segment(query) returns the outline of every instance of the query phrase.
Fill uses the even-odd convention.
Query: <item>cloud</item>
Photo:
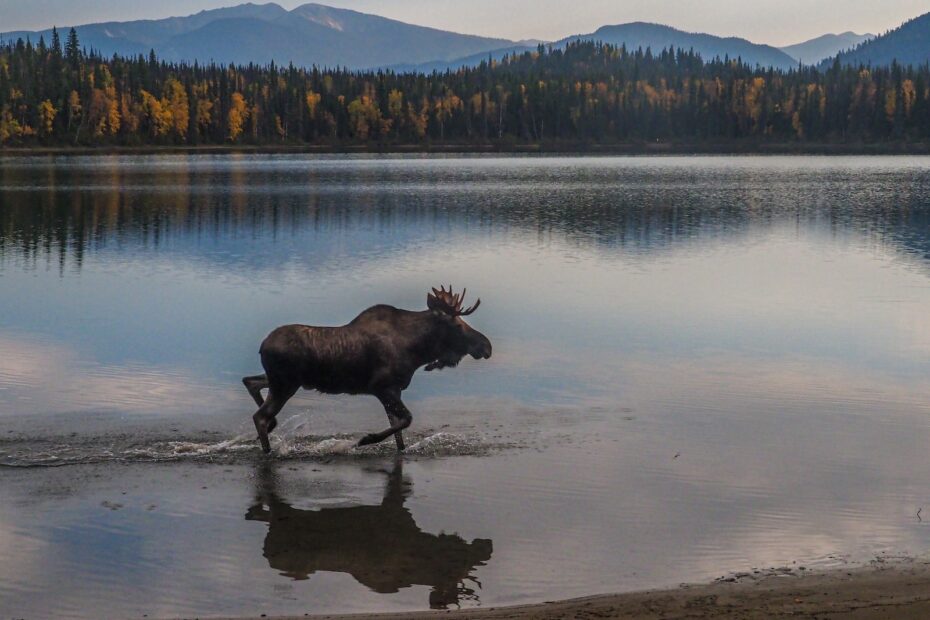
[[[215,405],[217,400],[231,402],[233,395],[225,388],[184,368],[152,365],[131,362],[117,365],[101,364],[83,357],[77,350],[61,343],[52,343],[36,338],[6,334],[0,337],[0,415],[94,411],[115,411],[145,414],[189,412],[199,402],[209,399]]]

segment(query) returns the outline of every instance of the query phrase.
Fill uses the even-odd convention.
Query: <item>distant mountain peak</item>
[[[863,34],[859,34],[852,31],[847,31],[834,36],[846,38],[854,38],[852,37],[861,38],[874,38],[875,35],[869,33]]]
[[[291,15],[295,15],[307,20],[341,32],[344,31],[344,23],[337,18],[334,10],[330,7],[314,3],[308,3],[297,7],[290,12]]]
[[[867,40],[874,38],[873,34],[858,34],[851,31],[838,34],[825,34],[804,42],[779,48],[802,64],[815,65],[827,58],[831,58],[844,51],[853,48]]]
[[[579,40],[597,40],[618,46],[622,45],[631,50],[650,48],[656,52],[667,48],[694,50],[706,61],[727,57],[732,59],[739,58],[746,64],[785,69],[794,68],[797,63],[791,56],[771,46],[756,43],[737,37],[724,37],[703,33],[688,32],[666,25],[640,21],[621,24],[603,26],[591,34],[571,36],[559,42],[560,45]]]
[[[272,2],[266,3],[258,3],[248,2],[242,4],[226,7],[202,10],[190,16],[178,16],[167,19],[190,19],[203,18],[210,19],[236,17],[255,17],[267,19],[276,17],[288,12],[283,7],[278,4]]]

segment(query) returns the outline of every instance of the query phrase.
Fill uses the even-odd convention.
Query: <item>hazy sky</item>
[[[589,32],[602,25],[638,21],[655,21],[687,30],[739,36],[758,42],[782,45],[794,43],[828,32],[883,32],[907,19],[930,11],[930,0],[797,0],[761,1],[739,0],[323,0],[319,3],[373,13],[413,23],[462,32],[517,39],[528,38],[557,39],[567,35]],[[0,0],[0,32],[22,29],[35,29],[100,21],[152,18],[189,14],[203,9],[238,4],[245,0],[163,0],[156,2],[121,0]],[[303,4],[305,0],[279,0],[278,4],[290,8]]]

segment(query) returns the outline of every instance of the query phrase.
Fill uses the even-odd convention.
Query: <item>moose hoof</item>
[[[359,447],[377,443],[381,440],[377,435],[373,434],[369,434],[364,437],[359,441],[357,445]]]
[[[266,454],[271,452],[270,442],[268,436],[269,429],[267,421],[263,418],[257,415],[253,417],[253,418],[262,450]]]

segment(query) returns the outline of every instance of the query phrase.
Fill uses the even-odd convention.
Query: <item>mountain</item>
[[[779,49],[737,38],[724,38],[706,34],[684,32],[671,27],[651,23],[636,22],[621,25],[605,26],[590,34],[571,36],[549,45],[555,48],[563,48],[572,42],[592,40],[625,47],[629,50],[650,48],[654,53],[669,48],[693,49],[708,61],[718,57],[741,58],[746,64],[785,69],[797,68],[798,61]],[[537,43],[528,46],[523,42],[447,61],[441,61],[393,67],[398,70],[414,70],[424,72],[454,70],[461,67],[476,66],[489,59],[499,60],[508,55],[519,54],[536,49]]]
[[[353,69],[391,68],[397,70],[432,72],[478,65],[483,61],[534,50],[540,41],[517,41],[468,35],[414,25],[374,15],[312,3],[288,11],[275,3],[249,4],[203,11],[189,16],[152,20],[96,23],[76,26],[81,44],[106,56],[147,54],[152,48],[164,60],[247,64],[290,63],[301,66],[347,67]],[[741,59],[745,64],[789,70],[800,63],[814,64],[843,50],[843,63],[889,64],[894,57],[903,63],[921,63],[930,60],[930,13],[882,36],[862,42],[871,36],[852,33],[829,35],[780,49],[738,38],[686,32],[667,26],[642,22],[605,26],[592,33],[571,36],[550,45],[561,48],[574,41],[591,40],[625,46],[630,50],[650,48],[655,52],[671,47],[694,50],[706,60],[725,57]],[[2,34],[5,40],[51,38],[51,30]],[[63,40],[67,25],[58,29]]]
[[[654,53],[670,47],[676,48],[691,49],[700,54],[705,61],[727,57],[731,59],[741,58],[744,63],[788,70],[797,67],[797,61],[783,51],[767,45],[756,44],[744,39],[732,37],[725,38],[707,34],[685,32],[668,26],[640,22],[619,25],[605,26],[590,34],[573,36],[560,41],[559,46],[573,41],[586,40],[599,41],[616,45],[624,45],[630,50],[650,48]]]
[[[125,22],[106,22],[75,26],[82,46],[88,49],[94,49],[106,56],[116,53],[121,55],[146,54],[153,48],[160,52],[162,47],[173,38],[197,30],[214,22],[241,19],[261,21],[271,21],[287,14],[286,10],[275,4],[258,5],[250,3],[239,6],[202,11],[194,15],[153,20],[140,20]],[[2,34],[5,40],[12,40],[29,38],[35,43],[41,35],[48,42],[51,37],[51,29],[42,31],[21,31]],[[69,26],[59,27],[59,34],[63,42]]]
[[[358,69],[451,60],[514,45],[510,40],[466,35],[413,25],[378,16],[316,4],[306,4],[289,11],[276,4],[254,4],[250,3],[228,8],[203,11],[194,15],[156,20],[99,23],[75,26],[82,46],[95,49],[108,56],[117,53],[123,55],[147,54],[151,48],[165,60],[230,63],[266,63],[272,60],[279,64],[342,66]],[[37,32],[16,32],[3,34],[5,39],[29,38],[36,42],[41,35],[50,40],[51,30]],[[67,26],[59,29],[63,40]]]
[[[840,62],[845,65],[890,65],[894,60],[903,65],[916,65],[930,62],[930,12],[905,23],[901,26],[882,35],[865,42],[853,49],[839,55]]]
[[[872,34],[858,34],[851,32],[847,32],[839,34],[827,34],[801,43],[779,48],[800,63],[807,65],[818,65],[823,59],[831,58],[844,51],[852,49],[864,42],[876,36]]]

